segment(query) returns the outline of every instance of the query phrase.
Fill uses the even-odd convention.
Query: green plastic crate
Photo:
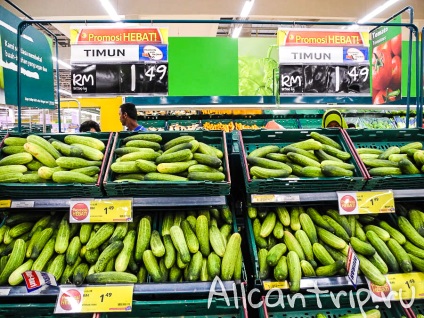
[[[347,314],[356,314],[361,312],[357,300],[357,292],[353,293],[354,304],[352,305],[349,300],[349,292],[347,295],[341,294],[340,300],[340,308],[337,308],[333,302],[329,294],[321,294],[319,298],[321,303],[322,308],[318,308],[318,303],[315,294],[308,294],[304,295],[305,305],[301,304],[301,300],[297,298],[293,307],[287,300],[287,294],[284,298],[284,309],[279,305],[275,306],[276,303],[281,300],[275,297],[269,297],[268,302],[269,306],[266,306],[265,298],[262,299],[263,305],[259,311],[259,318],[281,318],[285,317],[290,318],[316,318],[320,312],[329,318],[333,318],[340,317]],[[372,303],[370,299],[362,308],[366,311],[378,308],[380,311],[382,318],[399,318],[406,315],[401,305],[397,302],[390,302],[390,309],[383,303]],[[366,298],[363,292],[360,296],[362,301]],[[337,291],[333,293],[337,296]]]
[[[318,129],[322,127],[322,119],[320,118],[299,118],[299,127],[303,129]]]
[[[267,120],[265,119],[235,119],[234,121],[236,126],[237,123],[240,124],[248,126],[252,126],[256,125],[258,127],[257,129],[249,128],[244,128],[241,130],[257,130],[265,127]]]
[[[409,143],[419,141],[424,142],[424,129],[417,129],[380,130],[370,130],[366,129],[354,130],[349,129],[345,131],[351,140],[355,148],[359,148],[364,147],[384,150],[392,146],[396,146],[400,147]],[[423,188],[424,184],[424,174],[417,174],[415,175],[401,175],[374,177],[369,178],[363,190],[386,189],[412,189]]]
[[[310,138],[310,132],[315,131],[326,136],[331,138],[341,144],[344,150],[352,155],[350,148],[343,136],[341,131],[337,129],[326,129],[304,130],[283,130],[273,131],[269,130],[253,131],[246,131],[240,132],[238,143],[241,154],[242,165],[246,190],[250,194],[265,194],[288,193],[315,192],[361,190],[365,184],[366,179],[362,173],[358,164],[352,157],[348,162],[355,166],[354,177],[341,177],[299,178],[293,179],[285,178],[263,179],[251,179],[246,158],[249,153],[260,147],[268,145],[275,145],[283,147],[293,143],[305,140]]]
[[[274,119],[274,121],[281,125],[286,129],[299,129],[299,123],[298,119],[294,118],[287,118],[285,119]]]
[[[420,299],[415,299],[413,306],[411,308],[415,315],[422,314],[420,315],[424,315],[424,300]]]
[[[150,131],[164,131],[166,126],[166,121],[164,120],[138,120],[138,124],[142,125],[144,127]]]
[[[89,198],[94,197],[96,198],[104,196],[103,190],[101,184],[109,156],[110,149],[113,139],[114,133],[81,133],[78,135],[93,137],[101,140],[106,144],[104,158],[99,175],[98,179],[96,184],[88,184],[72,183],[68,184],[48,183],[36,183],[32,184],[28,183],[0,183],[0,198],[27,199],[52,198],[71,198],[82,197]],[[64,142],[64,137],[70,134],[35,134],[48,140],[51,138]],[[9,133],[8,136],[22,137],[26,138],[29,134]],[[0,153],[0,159],[3,157]],[[0,146],[3,147],[3,142]]]
[[[166,126],[166,130],[173,131],[185,131],[189,130],[190,131],[198,129],[200,126],[200,121],[198,120],[193,119],[189,120],[185,119],[179,119],[177,120],[168,120]],[[173,125],[179,125],[181,129],[179,130],[172,130],[169,128]],[[192,127],[197,127],[195,128],[190,128]]]
[[[223,162],[224,173],[227,181],[220,182],[200,181],[175,182],[161,181],[142,181],[135,183],[125,182],[117,183],[113,182],[115,175],[110,169],[111,164],[115,162],[116,156],[113,152],[111,154],[104,179],[104,188],[108,196],[115,197],[149,197],[153,196],[157,197],[180,196],[208,196],[229,195],[231,184],[226,137],[224,132],[218,131],[195,131],[175,132],[157,132],[163,137],[162,144],[170,140],[185,135],[193,136],[197,140],[218,148],[224,153]],[[114,150],[122,146],[122,140],[127,137],[136,134],[131,132],[121,132],[116,135],[111,149]]]
[[[242,318],[247,317],[247,312],[246,308],[243,308],[242,302],[239,298],[235,301],[233,297],[229,297],[230,304],[228,305],[223,298],[213,298],[208,309],[208,299],[190,299],[174,300],[152,301],[133,301],[133,307],[131,312],[127,313],[106,313],[101,316],[105,318],[114,317],[126,317],[130,318],[149,317],[186,317],[195,318],[206,317],[233,318],[237,317]]]
[[[64,315],[55,315],[54,312],[55,304],[54,300],[46,303],[44,302],[36,302],[32,303],[26,302],[18,302],[4,303],[0,301],[0,317],[7,318],[12,318],[45,317],[65,317]],[[93,317],[93,313],[87,314],[76,313],[72,314],[67,314],[66,317],[87,317],[88,318]],[[40,297],[35,296],[30,301],[36,301]]]

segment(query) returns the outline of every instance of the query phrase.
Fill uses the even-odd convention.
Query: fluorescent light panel
[[[253,6],[255,0],[246,0],[240,14],[240,17],[243,21],[244,20],[248,17]],[[243,26],[241,24],[233,29],[232,36],[232,38],[237,38],[239,37]]]
[[[365,23],[367,22],[385,10],[399,1],[401,0],[389,0],[387,1],[372,11],[359,20],[358,19],[358,24]]]
[[[54,56],[52,56],[52,60],[55,62],[57,61],[59,64],[68,69],[72,69],[72,66],[69,64],[59,59],[58,59]]]
[[[117,13],[115,9],[109,1],[110,0],[100,0],[101,3],[106,11],[112,19],[112,20],[116,21],[120,21],[121,19],[119,15]]]

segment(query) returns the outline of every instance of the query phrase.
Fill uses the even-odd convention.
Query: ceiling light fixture
[[[246,20],[249,15],[252,8],[255,0],[246,0],[240,14],[240,20]],[[233,29],[232,36],[232,38],[237,38],[239,37],[243,26],[241,24]]]
[[[116,21],[120,21],[121,19],[119,15],[117,13],[115,9],[109,1],[110,0],[100,0],[101,3],[106,11],[112,19],[112,20]]]
[[[72,96],[72,94],[68,91],[61,89],[59,89],[59,93],[64,94],[62,95]]]
[[[54,56],[52,56],[53,63],[54,62],[56,63],[57,62],[65,68],[70,69],[72,69],[72,66],[69,64],[59,59],[58,59]]]
[[[371,20],[371,19],[375,17],[379,14],[384,11],[391,6],[400,1],[401,0],[387,0],[387,1],[366,15],[362,18],[357,21],[357,24],[350,25],[350,26],[346,28],[350,30],[356,29],[358,28],[358,24],[362,24],[367,22]]]

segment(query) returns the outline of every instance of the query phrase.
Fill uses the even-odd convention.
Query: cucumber
[[[138,277],[133,274],[125,272],[119,272],[111,271],[113,272],[108,272],[94,273],[86,276],[87,283],[94,284],[103,284],[116,283],[129,284],[133,284],[137,283],[137,278]]]
[[[271,153],[277,153],[281,150],[280,149],[278,146],[272,145],[267,145],[269,146],[264,146],[256,149],[249,153],[248,156],[249,157],[267,157],[265,156]]]

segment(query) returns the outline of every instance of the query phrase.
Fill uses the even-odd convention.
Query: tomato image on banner
[[[385,27],[380,27],[371,32],[370,37],[371,38],[372,60],[371,70],[372,74],[372,100],[373,104],[382,104],[394,102],[401,99],[401,81],[402,63],[401,56],[402,46],[401,27],[397,27],[383,26]],[[393,22],[400,23],[400,16],[391,21]]]

